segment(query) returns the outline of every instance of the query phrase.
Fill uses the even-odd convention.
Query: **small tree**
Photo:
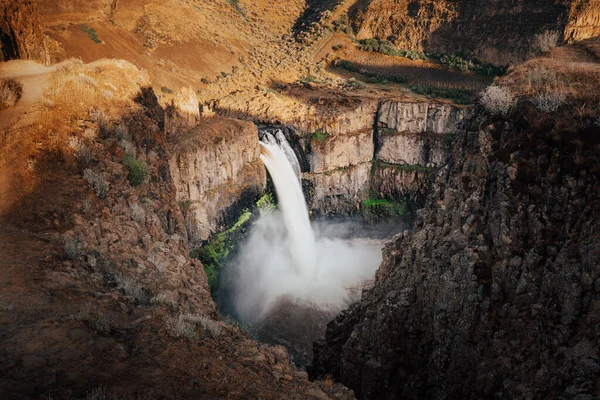
[[[511,108],[515,104],[515,99],[512,93],[507,87],[497,86],[490,86],[481,94],[480,102],[487,111],[494,115],[507,115]]]
[[[557,47],[560,36],[560,32],[551,30],[547,30],[535,36],[535,42],[539,50],[543,53],[549,52],[553,48]]]

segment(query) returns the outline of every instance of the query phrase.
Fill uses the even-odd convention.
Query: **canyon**
[[[265,399],[492,398],[595,398],[600,392],[599,317],[600,287],[598,151],[600,132],[600,40],[599,1],[404,1],[223,1],[219,0],[49,1],[0,0],[0,81],[14,80],[21,88],[14,105],[0,110],[0,398],[261,398]],[[274,179],[284,160],[265,167],[266,132],[279,132],[277,146],[293,149],[299,171],[298,196],[311,225],[273,221],[285,213],[283,183]],[[295,261],[284,266],[287,254],[318,254],[319,278],[292,286]],[[229,309],[234,301],[252,309],[254,298],[232,295],[246,286],[257,290],[262,301],[277,293],[258,318],[241,318]],[[507,89],[512,99],[505,112],[497,112],[478,94],[490,85]],[[543,52],[535,47],[536,34],[558,32],[557,46]],[[468,60],[471,70],[460,70],[441,61],[444,56]],[[335,303],[298,301],[311,288],[311,299],[336,297]],[[281,274],[259,280],[269,264]],[[360,282],[344,277],[353,268]],[[366,50],[365,43],[377,43],[381,48]],[[296,253],[286,240],[294,238]]]

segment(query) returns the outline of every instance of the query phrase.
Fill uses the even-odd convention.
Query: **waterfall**
[[[250,234],[241,245],[237,256],[228,269],[226,280],[232,283],[232,297],[236,315],[243,321],[251,325],[268,316],[271,310],[277,310],[277,304],[302,304],[311,308],[336,312],[349,303],[364,282],[372,278],[381,258],[381,244],[358,240],[341,239],[344,227],[322,222],[313,227],[309,218],[306,202],[302,191],[299,162],[292,148],[281,131],[262,131],[260,137],[261,159],[268,170],[275,186],[278,200],[278,209],[263,213],[253,225]]]
[[[261,141],[261,159],[271,175],[277,194],[280,208],[288,234],[289,250],[297,272],[307,278],[314,277],[316,265],[315,252],[315,237],[311,226],[306,204],[300,181],[300,167],[297,157],[282,132],[279,129],[274,137],[270,132],[265,132]]]

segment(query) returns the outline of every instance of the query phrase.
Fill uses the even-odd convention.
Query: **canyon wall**
[[[344,114],[341,123],[320,125],[314,122],[309,126],[317,132],[302,134],[305,154],[309,162],[309,171],[302,177],[309,182],[311,198],[309,206],[317,215],[348,215],[360,211],[362,202],[372,197],[399,200],[407,197],[421,204],[426,190],[426,179],[435,168],[446,162],[448,144],[464,113],[461,108],[441,103],[413,103],[390,99],[377,102],[377,106],[361,107],[362,113]],[[298,129],[307,129],[306,124]]]
[[[214,118],[202,121],[192,129],[169,139],[170,147],[169,168],[176,190],[176,198],[184,211],[189,240],[192,247],[196,247],[215,233],[225,230],[229,217],[237,218],[241,210],[253,202],[266,188],[266,171],[260,159],[260,149],[257,130],[254,124],[242,121]]]
[[[33,1],[2,0],[0,3],[0,62],[15,59],[30,59],[45,63],[49,62],[48,55],[48,48],[50,41],[43,33],[42,23],[37,8],[37,3]]]
[[[600,33],[600,13],[597,0],[586,2],[571,0],[559,2],[552,0],[534,0],[523,2],[505,0],[490,2],[471,0],[450,1],[424,0],[413,1],[403,0],[374,0],[356,13],[353,21],[358,38],[376,38],[390,40],[399,48],[424,50],[430,52],[455,53],[477,58],[482,61],[500,65],[520,62],[536,52],[533,43],[535,35],[546,30],[556,30],[564,34],[566,40],[579,40],[595,36]]]
[[[466,121],[457,133],[449,164],[440,171],[425,206],[420,212],[413,231],[397,235],[387,247],[373,289],[363,292],[362,300],[345,311],[329,324],[325,338],[315,344],[315,359],[310,373],[314,376],[332,375],[334,379],[351,387],[359,399],[393,398],[468,399],[493,398],[561,398],[594,399],[600,392],[600,272],[599,219],[600,169],[593,162],[598,129],[591,120],[581,128],[561,128],[549,133],[546,125],[541,124],[539,130],[523,133],[518,121],[499,121],[478,113]],[[572,139],[576,133],[582,142],[578,147]]]

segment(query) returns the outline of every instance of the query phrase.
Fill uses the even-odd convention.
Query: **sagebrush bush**
[[[65,239],[64,246],[64,251],[67,258],[73,260],[77,259],[80,253],[80,249],[81,241],[76,237],[69,237]]]
[[[146,216],[145,213],[144,209],[139,205],[135,203],[131,206],[131,218],[136,222],[140,224],[144,224]]]
[[[556,47],[557,47],[560,37],[560,32],[552,30],[547,30],[535,36],[535,42],[537,49],[543,53],[545,53]]]
[[[80,165],[86,165],[90,163],[93,159],[93,155],[91,150],[83,140],[75,136],[73,136],[68,139],[67,143],[68,147],[72,150],[75,157]]]
[[[147,296],[142,287],[136,280],[131,277],[120,275],[116,275],[115,278],[119,289],[123,290],[124,294],[129,300],[134,301],[141,304],[147,301]]]
[[[92,188],[98,197],[105,198],[108,192],[109,188],[109,183],[101,172],[97,172],[91,169],[86,169],[84,172],[84,177]]]
[[[191,338],[195,336],[195,325],[192,323],[187,321],[183,318],[182,314],[175,316],[167,316],[165,319],[166,325],[169,332],[173,337],[180,338],[180,337]]]
[[[191,322],[195,324],[199,324],[203,329],[204,331],[209,333],[212,337],[216,338],[220,336],[221,332],[221,327],[218,321],[213,320],[208,317],[189,313],[180,314],[181,318],[185,321]]]
[[[496,86],[489,86],[482,94],[480,98],[480,102],[487,111],[495,115],[507,115],[511,108],[515,102],[515,98],[508,87]]]
[[[144,182],[147,174],[147,169],[146,165],[142,162],[136,159],[130,155],[125,155],[123,158],[123,163],[128,170],[128,179],[132,186],[137,186]]]
[[[565,103],[566,96],[561,93],[548,93],[546,94],[539,94],[534,97],[533,100],[534,105],[541,111],[545,113],[551,113],[557,111],[560,106]]]
[[[0,110],[6,108],[14,106],[20,98],[22,93],[22,87],[16,80],[12,79],[0,79]]]

